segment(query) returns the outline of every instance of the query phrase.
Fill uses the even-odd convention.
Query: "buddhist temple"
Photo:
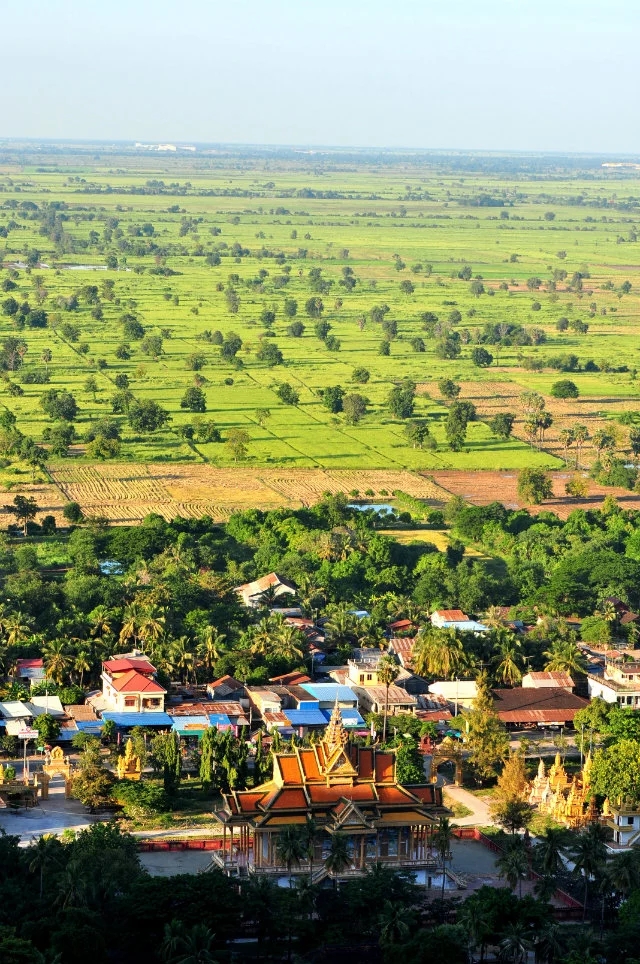
[[[590,791],[590,780],[591,758],[588,753],[581,774],[569,777],[558,753],[547,775],[544,762],[541,757],[536,778],[531,782],[528,802],[537,807],[538,811],[573,829],[578,829],[595,820],[597,816],[593,797]]]
[[[213,815],[223,827],[223,852],[218,862],[230,873],[242,868],[265,873],[283,871],[278,864],[278,834],[287,827],[304,825],[310,816],[318,827],[312,860],[322,876],[323,864],[330,851],[332,835],[339,833],[344,835],[352,862],[348,872],[361,872],[378,861],[409,868],[432,865],[431,834],[441,815],[450,814],[442,803],[442,790],[433,784],[402,786],[396,780],[395,753],[374,748],[349,745],[339,709],[336,705],[321,742],[309,748],[296,748],[294,752],[273,753],[273,779],[253,789],[224,794],[225,807]],[[303,861],[297,870],[308,871],[309,861]]]

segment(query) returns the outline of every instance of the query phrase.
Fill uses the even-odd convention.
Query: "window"
[[[631,816],[632,817],[627,817],[627,825],[629,826],[633,826],[634,822],[634,818]]]
[[[368,673],[370,674],[367,674],[367,681],[371,681],[372,679],[372,674]]]
[[[136,705],[136,698],[134,697],[125,697],[124,703],[125,707],[135,707]]]

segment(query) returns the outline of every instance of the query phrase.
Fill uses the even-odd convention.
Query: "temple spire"
[[[343,723],[338,701],[338,697],[336,693],[336,699],[330,720],[325,732],[323,742],[332,749],[344,747],[348,741],[348,735]]]

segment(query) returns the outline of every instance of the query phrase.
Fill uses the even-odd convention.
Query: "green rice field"
[[[480,385],[488,398],[499,397],[505,384],[512,385],[511,411],[521,420],[518,394],[532,389],[548,397],[555,380],[572,378],[587,416],[606,420],[639,405],[636,368],[640,368],[640,245],[636,238],[640,214],[640,171],[596,167],[549,170],[545,173],[456,171],[430,157],[424,163],[331,161],[301,154],[297,158],[147,154],[76,151],[64,153],[0,150],[0,307],[10,298],[46,312],[46,327],[19,326],[15,315],[0,311],[0,342],[16,337],[27,344],[21,366],[4,368],[0,402],[15,413],[19,430],[46,446],[43,433],[52,423],[38,404],[42,393],[51,389],[69,390],[78,402],[77,437],[66,458],[88,460],[82,436],[92,422],[111,415],[116,376],[126,374],[135,400],[155,400],[169,412],[172,421],[155,433],[135,433],[123,414],[116,415],[123,436],[119,462],[204,461],[218,467],[235,464],[225,440],[233,428],[248,432],[246,464],[296,467],[446,469],[558,467],[563,463],[553,446],[532,447],[524,437],[497,440],[482,417],[470,424],[463,449],[452,452],[445,437],[446,403],[436,389],[417,394],[414,418],[426,419],[437,448],[413,448],[385,403],[390,389],[407,377],[419,385],[447,378]],[[195,417],[179,403],[199,375],[207,414],[221,432],[221,442],[186,440],[180,430]],[[522,326],[534,344],[485,346],[494,356],[490,367],[476,367],[471,358],[487,323]],[[367,397],[368,412],[356,426],[328,410],[318,392],[333,385]],[[427,311],[461,334],[460,355],[451,359],[437,357],[439,336],[424,328]],[[321,319],[331,325],[329,343],[317,337],[305,305],[313,296],[322,300]],[[236,332],[242,343],[235,360],[222,358],[217,333]],[[578,370],[563,375],[545,363],[567,353],[578,357]],[[271,367],[257,356],[265,344],[276,345],[284,362]],[[398,324],[389,341],[371,309],[388,305],[384,319]],[[283,403],[276,390],[285,381],[299,394],[296,406]],[[125,335],[123,315],[141,323],[143,339]],[[354,381],[354,369],[365,367],[371,375],[365,385]],[[294,320],[305,325],[301,338],[287,333]],[[285,300],[296,301],[296,316],[285,315]],[[90,375],[97,381],[95,393],[85,386]],[[556,328],[560,317],[570,322],[566,331]],[[579,321],[589,326],[581,333],[570,326]],[[423,338],[424,351],[415,351],[414,339]],[[50,381],[33,384],[45,370]],[[197,354],[200,371],[189,368]],[[127,359],[115,354],[125,344]]]

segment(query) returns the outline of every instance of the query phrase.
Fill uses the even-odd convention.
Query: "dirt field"
[[[506,507],[511,509],[526,508],[535,513],[545,510],[554,512],[561,518],[565,519],[575,508],[588,509],[598,509],[606,495],[615,497],[621,506],[627,508],[640,509],[640,496],[620,488],[600,486],[584,476],[589,486],[588,495],[585,499],[575,499],[567,496],[564,491],[565,483],[575,474],[570,472],[553,472],[549,474],[553,484],[554,498],[546,501],[540,506],[523,505],[517,498],[517,472],[499,472],[481,471],[475,472],[453,471],[437,471],[429,474],[434,481],[452,495],[459,496],[476,505],[485,505],[495,501],[503,502]]]
[[[562,459],[565,453],[558,434],[565,428],[572,428],[581,423],[587,427],[590,437],[598,429],[604,427],[611,428],[615,427],[619,435],[619,448],[628,449],[628,429],[610,420],[607,415],[629,410],[638,411],[638,401],[632,398],[606,396],[561,400],[545,395],[546,409],[553,417],[553,424],[545,433],[542,449]],[[489,420],[499,413],[510,413],[516,416],[513,431],[514,436],[526,442],[531,441],[524,430],[525,417],[519,398],[523,391],[522,386],[514,382],[504,381],[463,382],[459,398],[473,402],[479,415],[485,420]],[[581,466],[589,466],[595,460],[595,452],[589,439],[581,449]],[[435,381],[418,385],[418,393],[427,394],[435,400],[440,400],[441,396]],[[575,458],[576,451],[574,445],[568,452],[570,458]],[[571,378],[570,374],[565,376],[559,374],[558,378]]]
[[[189,465],[165,464],[135,465],[105,463],[94,465],[61,465],[53,470],[52,475],[58,487],[45,486],[48,510],[59,518],[65,500],[78,502],[86,515],[103,517],[115,524],[135,523],[150,513],[157,513],[165,518],[211,516],[214,520],[223,521],[236,511],[248,508],[271,509],[315,504],[326,491],[332,493],[358,491],[362,498],[369,489],[377,498],[390,496],[393,490],[399,489],[414,497],[423,499],[436,506],[446,501],[448,495],[425,477],[405,471],[309,470],[268,470],[245,467],[218,469],[203,464]],[[39,503],[38,492],[25,485],[24,493],[34,495]]]

